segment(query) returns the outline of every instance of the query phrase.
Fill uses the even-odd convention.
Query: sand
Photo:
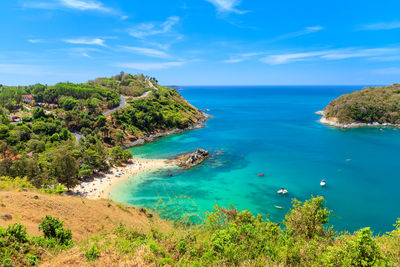
[[[100,173],[92,176],[88,181],[83,182],[78,185],[72,190],[74,193],[90,199],[109,198],[109,191],[115,184],[140,173],[161,168],[170,167],[175,166],[174,162],[169,160],[161,159],[133,159],[122,167],[115,167],[104,173]]]

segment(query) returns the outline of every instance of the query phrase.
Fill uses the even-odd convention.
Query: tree
[[[105,116],[101,115],[97,117],[96,125],[97,127],[101,127],[105,126],[107,122],[107,118]]]
[[[119,165],[129,160],[132,156],[132,155],[129,151],[125,150],[120,146],[117,146],[112,148],[111,149],[109,153],[110,153],[110,163],[113,165]]]
[[[118,141],[121,145],[124,138],[124,136],[122,132],[120,131],[118,131],[114,133],[114,135],[117,140],[117,143]]]
[[[33,118],[35,119],[39,119],[43,117],[44,119],[46,116],[46,115],[43,109],[43,108],[38,107],[34,109],[33,114]]]
[[[59,100],[59,104],[66,110],[71,110],[76,106],[78,101],[76,100],[72,97],[64,97]]]
[[[52,173],[60,184],[62,184],[69,189],[78,184],[78,177],[79,167],[78,162],[74,155],[73,151],[72,151],[66,147],[62,146],[53,153],[52,160],[53,158],[51,167],[52,169]]]
[[[325,201],[323,197],[313,197],[309,200],[306,200],[304,203],[297,200],[293,200],[293,207],[285,217],[284,223],[286,227],[289,234],[293,236],[298,236],[302,235],[309,239],[313,238],[315,236],[322,236],[320,237],[332,236],[332,229],[327,230],[324,226],[328,223],[331,211],[328,211],[325,205]]]

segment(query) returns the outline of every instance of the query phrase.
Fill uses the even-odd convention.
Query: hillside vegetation
[[[122,164],[130,159],[132,155],[123,149],[123,145],[151,134],[176,129],[183,129],[195,123],[202,117],[202,113],[187,102],[174,90],[158,85],[156,79],[141,74],[134,75],[122,73],[109,78],[100,78],[84,83],[77,84],[66,82],[50,86],[41,84],[11,87],[0,85],[0,175],[12,177],[27,177],[32,184],[38,187],[56,187],[59,183],[69,188],[74,186],[81,180],[89,177],[96,172],[108,170],[110,167]],[[110,113],[104,113],[120,105],[121,94],[128,104]]]
[[[385,87],[374,87],[368,88],[348,94],[343,95],[333,101],[324,109],[325,117],[329,120],[333,120],[337,122],[346,124],[351,123],[381,123],[400,124],[400,84],[395,84]]]
[[[129,101],[130,105],[126,108],[112,114],[112,120],[114,124],[113,128],[121,128],[125,129],[125,133],[135,137],[157,132],[173,129],[183,129],[192,125],[198,121],[203,116],[201,112],[190,104],[178,93],[174,90],[164,87],[158,86],[157,90],[153,89],[152,94],[145,98],[137,99]]]
[[[107,88],[115,89],[119,91],[120,93],[124,95],[137,97],[148,91],[152,89],[151,85],[157,84],[159,82],[153,77],[149,77],[142,74],[137,75],[127,74],[121,71],[121,73],[110,78],[98,78],[94,80],[87,82],[90,84]]]
[[[0,220],[0,265],[12,266],[27,265],[56,266],[162,266],[400,266],[400,220],[396,223],[394,231],[382,235],[374,236],[368,227],[352,233],[336,233],[333,228],[327,226],[331,212],[326,207],[323,197],[316,197],[304,202],[294,201],[293,208],[287,213],[282,223],[274,223],[260,215],[254,216],[248,211],[238,211],[234,207],[224,208],[216,206],[213,211],[206,214],[204,222],[200,225],[194,226],[166,222],[145,210],[126,206],[106,200],[85,200],[74,197],[46,194],[35,191],[20,192],[4,188],[0,193],[1,207],[1,214],[9,214],[13,217],[8,220]]]

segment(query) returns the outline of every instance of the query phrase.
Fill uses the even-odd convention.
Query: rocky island
[[[177,166],[182,167],[185,169],[188,169],[197,165],[204,161],[206,159],[210,157],[210,153],[207,151],[203,149],[198,149],[195,151],[196,152],[183,154],[178,156],[174,161]]]
[[[322,111],[316,113],[322,115],[320,122],[333,126],[343,128],[350,128],[366,126],[391,126],[400,127],[400,84],[394,84],[386,87],[371,87],[348,94],[343,95],[336,99],[330,102],[328,106]]]

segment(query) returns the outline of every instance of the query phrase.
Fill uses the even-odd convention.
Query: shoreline
[[[126,163],[125,166],[114,167],[107,171],[98,173],[91,176],[88,181],[84,181],[72,189],[73,194],[82,196],[91,199],[109,199],[110,191],[112,187],[116,185],[116,184],[141,173],[167,167],[177,167],[177,163],[176,160],[164,159],[133,158]],[[202,112],[202,117],[194,124],[184,129],[175,129],[159,133],[149,135],[143,138],[135,140],[135,141],[124,145],[125,149],[137,146],[145,145],[147,143],[152,142],[160,138],[174,134],[178,134],[186,131],[203,128],[207,120],[213,116]]]
[[[134,141],[130,142],[124,144],[124,148],[130,148],[144,145],[150,142],[153,142],[163,137],[169,136],[174,134],[178,134],[187,131],[204,128],[205,124],[208,119],[212,117],[212,115],[207,114],[203,112],[202,111],[202,116],[197,122],[190,126],[186,128],[182,129],[175,129],[157,133],[150,134],[142,138],[140,138]]]
[[[314,113],[322,116],[319,121],[320,123],[338,128],[345,129],[355,128],[366,127],[394,127],[399,128],[400,124],[382,123],[382,124],[377,122],[371,123],[363,123],[359,122],[347,123],[340,123],[334,120],[325,118],[325,114],[324,111],[318,111]]]
[[[73,193],[89,199],[102,199],[100,198],[108,199],[111,188],[117,184],[138,174],[145,172],[162,168],[171,167],[175,167],[176,165],[174,161],[165,159],[146,159],[136,158],[131,160],[124,166],[114,167],[106,172],[94,175],[87,181],[82,182],[74,188],[72,190]]]

